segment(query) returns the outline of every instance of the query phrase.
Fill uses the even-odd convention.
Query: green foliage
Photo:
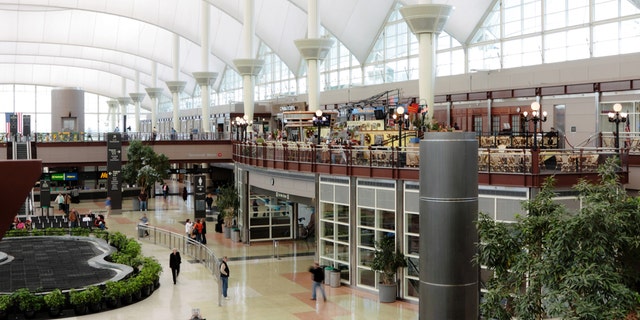
[[[596,185],[583,180],[575,186],[582,198],[582,208],[577,212],[569,212],[554,199],[553,178],[547,179],[538,194],[531,200],[524,203],[523,208],[529,213],[524,217],[518,216],[516,223],[506,224],[493,221],[490,217],[481,214],[478,224],[480,243],[475,262],[491,270],[494,275],[485,283],[486,291],[481,308],[483,317],[497,319],[541,319],[552,317],[571,319],[624,319],[630,312],[638,307],[638,285],[640,281],[640,210],[640,201],[627,195],[616,174],[618,167],[615,159],[609,159],[599,169],[600,180]]]
[[[149,186],[162,181],[169,176],[170,163],[167,157],[163,154],[157,154],[150,145],[146,145],[138,140],[133,140],[129,145],[127,152],[127,162],[122,168],[123,180],[130,185],[137,185],[143,190],[147,190]]]
[[[119,250],[121,250],[125,247],[128,242],[127,236],[125,234],[118,232],[114,232],[116,233],[112,233],[109,237],[110,244],[114,247]]]
[[[46,306],[50,308],[60,309],[64,307],[66,298],[60,289],[54,289],[54,290],[44,295],[43,299]]]
[[[7,310],[13,307],[14,302],[13,297],[12,295],[0,295],[0,310]]]
[[[142,267],[140,271],[139,276],[144,277],[147,284],[151,284],[157,280],[158,280],[160,275],[162,271],[162,267],[158,261],[154,258],[150,257],[146,257],[142,259]]]
[[[102,290],[98,287],[94,285],[93,285],[86,288],[85,291],[88,304],[96,304],[101,302],[102,300]]]
[[[216,206],[218,207],[227,227],[231,227],[233,223],[233,219],[237,216],[237,211],[240,204],[238,195],[236,190],[233,185],[226,185],[220,189],[220,193],[218,195],[216,199]]]
[[[77,227],[79,228],[74,228],[70,229],[70,234],[73,236],[89,236],[89,235],[91,232],[92,231],[88,228],[81,228]]]
[[[395,283],[395,276],[399,268],[406,267],[407,263],[403,253],[395,249],[395,237],[385,236],[380,240],[375,242],[376,250],[370,266],[373,271],[380,272],[382,277],[382,282],[385,284],[391,284]]]
[[[70,304],[74,306],[85,306],[89,304],[90,294],[86,291],[88,290],[77,290],[73,289],[69,292],[70,300]]]
[[[42,307],[43,302],[41,296],[37,295],[33,292],[32,292],[27,288],[20,288],[13,293],[13,300],[17,302],[19,310],[23,312],[28,311],[39,311]]]
[[[120,299],[125,293],[124,286],[124,282],[118,281],[107,281],[105,284],[104,294],[105,298],[115,300]]]

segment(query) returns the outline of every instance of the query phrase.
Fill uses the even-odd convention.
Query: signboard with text
[[[206,175],[193,175],[194,197],[194,214],[195,218],[206,218]]]
[[[111,132],[107,134],[107,171],[108,175],[107,182],[107,196],[111,198],[112,207],[113,210],[122,209],[122,142],[120,133]]]

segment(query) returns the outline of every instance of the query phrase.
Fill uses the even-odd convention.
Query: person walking
[[[229,272],[229,268],[227,264],[227,256],[224,256],[221,263],[220,268],[220,276],[222,283],[222,294],[224,298],[225,299],[229,299],[227,295],[228,285]]]
[[[314,265],[310,267],[309,272],[313,273],[312,274],[312,279],[313,283],[312,288],[312,296],[311,300],[316,300],[316,292],[318,288],[319,288],[322,294],[324,300],[326,303],[326,295],[322,283],[324,280],[324,270],[320,267],[318,262],[314,262]]]
[[[185,202],[187,201],[188,195],[187,187],[185,186],[184,185],[182,192],[182,197]]]
[[[174,249],[173,247],[169,262],[172,272],[173,282],[175,286],[176,282],[176,281],[180,271],[181,258],[180,254],[175,247]]]
[[[105,216],[109,217],[111,212],[112,202],[110,197],[107,197],[105,201],[105,208],[107,211],[107,215]]]
[[[147,205],[148,197],[145,191],[146,190],[141,190],[141,191],[138,197],[139,201],[139,207],[140,211],[147,211]]]

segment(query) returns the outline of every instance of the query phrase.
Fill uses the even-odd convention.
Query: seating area
[[[29,217],[25,216],[18,216],[17,218],[21,221],[26,223],[27,219],[31,219],[31,228],[34,229],[59,228],[69,228],[69,222],[67,217],[63,215],[39,216],[34,215]],[[96,214],[92,213],[88,214],[79,216],[79,221],[78,226],[84,228],[92,228],[95,220]],[[84,216],[88,216],[91,220],[83,221]]]

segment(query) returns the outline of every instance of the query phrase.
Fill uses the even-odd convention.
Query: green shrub
[[[63,293],[62,293],[60,289],[56,289],[44,295],[43,300],[44,298],[44,302],[49,308],[53,308],[62,309],[65,304],[65,297]]]
[[[33,292],[32,292],[27,288],[20,288],[13,293],[13,300],[17,302],[19,310],[23,312],[28,311],[39,311],[42,307],[43,302],[42,300],[42,296],[37,295]]]

